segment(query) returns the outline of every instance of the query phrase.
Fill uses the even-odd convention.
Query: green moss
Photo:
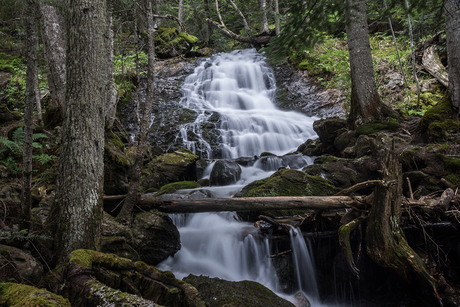
[[[440,101],[434,106],[425,112],[420,121],[419,126],[422,133],[426,133],[428,129],[430,124],[434,122],[442,122],[448,119],[455,119],[455,113],[452,107],[451,100],[446,97]]]
[[[44,289],[40,289],[30,286],[21,284],[9,283],[0,283],[0,302],[1,306],[33,307],[39,306],[42,307],[66,307],[66,306],[70,307],[71,305],[69,301],[61,296],[55,294],[48,291]]]
[[[447,119],[441,122],[433,122],[429,124],[428,128],[427,133],[430,138],[435,139],[445,138],[448,134],[460,132],[460,124],[458,121],[451,119]]]
[[[196,182],[192,181],[179,181],[181,182],[176,182],[164,185],[160,189],[154,196],[159,196],[165,194],[171,194],[181,189],[192,189],[201,187],[201,185]]]
[[[194,160],[198,160],[199,157],[196,155],[191,151],[183,148],[178,150],[173,153],[165,154],[158,157],[155,161],[156,163],[161,164],[170,164],[175,165],[179,164],[188,163]]]
[[[180,32],[182,33],[179,33],[179,37],[180,37],[186,40],[188,43],[193,45],[194,44],[198,41],[198,38],[192,35],[190,35],[184,32]]]
[[[177,28],[173,27],[161,27],[157,29],[160,34],[160,37],[165,40],[169,41],[170,40],[174,37],[179,34],[179,30]]]
[[[401,160],[405,162],[403,163],[410,164],[410,162],[414,157],[416,153],[421,151],[421,148],[419,147],[413,147],[415,148],[404,150],[401,154]]]
[[[379,122],[375,122],[365,125],[358,126],[356,130],[357,135],[367,135],[381,131],[386,129],[387,127],[386,125]]]
[[[106,267],[120,269],[130,269],[134,267],[134,265],[132,261],[126,258],[119,257],[113,254],[107,254],[91,250],[80,249],[72,252],[69,256],[69,263],[85,268],[92,269],[93,264],[97,264],[102,265]]]
[[[320,177],[310,175],[296,170],[282,169],[275,172],[271,177],[256,181],[244,187],[242,191],[237,194],[237,196],[250,197],[282,196],[298,196],[321,195],[331,195],[335,193],[335,187],[327,180]]]

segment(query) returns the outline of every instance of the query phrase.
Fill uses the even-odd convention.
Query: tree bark
[[[139,200],[139,206],[143,207],[154,208],[166,213],[187,213],[208,212],[231,211],[265,210],[312,209],[336,209],[353,207],[362,209],[366,207],[365,198],[361,197],[337,196],[316,196],[294,197],[260,197],[238,198],[202,199],[198,200],[180,199],[162,201],[154,197],[142,196]]]
[[[27,61],[26,84],[24,115],[24,125],[23,156],[23,180],[21,215],[20,219],[21,223],[21,229],[28,229],[30,226],[32,197],[31,193],[32,175],[32,160],[33,124],[33,110],[37,95],[38,72],[36,50],[37,45],[36,34],[36,21],[35,10],[36,3],[32,0],[27,0],[26,23],[26,39]]]
[[[277,36],[280,34],[280,22],[279,5],[278,0],[274,0],[274,6],[275,24],[275,32]]]
[[[441,62],[434,49],[434,46],[430,46],[423,52],[422,63],[423,67],[434,77],[443,85],[447,88],[449,84],[449,75],[444,66]]]
[[[260,29],[262,33],[269,33],[269,29],[267,15],[266,4],[266,0],[259,0],[260,9],[262,13],[261,14],[261,29]]]
[[[65,102],[66,67],[66,57],[63,32],[57,8],[48,4],[43,1],[38,1],[41,18],[41,30],[45,57],[48,63],[49,72],[47,76],[51,99],[53,104],[62,110]]]
[[[117,217],[119,221],[129,224],[131,223],[133,209],[138,200],[138,193],[142,171],[143,158],[147,148],[148,132],[151,120],[152,108],[154,99],[155,79],[155,55],[154,32],[154,24],[152,12],[151,0],[147,0],[145,5],[147,16],[148,50],[147,90],[146,98],[142,108],[142,121],[141,119],[138,140],[138,146],[136,149],[136,155],[132,172],[128,194],[121,210]]]
[[[104,36],[106,32],[106,0],[73,0],[68,3],[66,20],[67,38],[67,58],[66,65],[67,69],[66,100],[62,132],[62,142],[60,152],[55,205],[58,209],[56,237],[58,256],[62,259],[75,249],[84,248],[98,250],[100,243],[100,232],[102,213],[103,164],[105,104],[106,65]]]
[[[445,14],[446,32],[449,80],[449,86],[448,90],[451,98],[452,104],[460,114],[460,3],[456,0],[446,0],[444,3]]]
[[[105,123],[107,127],[111,128],[115,119],[116,115],[117,94],[113,75],[114,55],[114,51],[113,47],[114,41],[113,20],[112,11],[113,10],[112,5],[110,1],[107,2],[107,6],[108,4],[106,17],[107,19],[107,29],[105,37],[105,44],[106,58],[107,62],[106,69],[107,73],[106,78],[106,88],[105,92],[106,96],[106,110]]]
[[[407,13],[408,29],[409,27],[410,41],[411,53],[413,72],[414,80],[416,81],[417,93],[417,110],[420,106],[420,86],[416,70],[416,64],[414,47],[413,36],[412,25],[410,15],[411,14]],[[407,11],[409,12],[409,5],[408,0],[405,0],[405,6]]]
[[[407,281],[419,287],[424,293],[428,293],[429,298],[435,301],[438,297],[436,290],[436,283],[434,279],[427,270],[423,262],[420,258],[412,249],[407,242],[403,232],[399,225],[402,199],[402,170],[397,156],[388,150],[383,153],[381,158],[382,168],[382,180],[381,184],[377,185],[374,194],[373,203],[369,213],[365,235],[368,255],[378,264],[392,269]]]
[[[184,0],[179,0],[178,11],[178,19],[180,23],[179,28],[180,31],[184,31],[183,30],[181,27],[181,26],[183,22],[183,18],[184,4]]]
[[[366,4],[365,0],[347,0],[345,11],[345,15],[347,19],[346,29],[350,64],[352,89],[351,90],[351,104],[350,113],[348,119],[349,123],[353,125],[357,119],[367,119],[371,117],[378,117],[379,113],[380,101],[375,81],[367,22],[366,8]]]

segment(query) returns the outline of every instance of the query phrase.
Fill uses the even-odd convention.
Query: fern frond
[[[20,154],[22,151],[22,149],[20,145],[15,142],[11,141],[4,137],[0,137],[0,146],[3,146],[8,148],[14,154]]]
[[[35,142],[33,142],[32,145],[34,148],[42,148],[43,147],[42,144]]]
[[[12,137],[13,141],[17,144],[23,144],[24,136],[24,132],[22,127],[18,127],[13,133]]]
[[[37,160],[41,165],[43,165],[51,161],[52,159],[57,158],[56,156],[52,155],[44,154],[40,154],[42,155],[34,155],[33,158]]]
[[[45,134],[41,133],[34,133],[33,136],[32,135],[34,141],[40,138],[47,138],[49,137]]]

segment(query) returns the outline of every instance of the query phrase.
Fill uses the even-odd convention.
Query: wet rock
[[[163,194],[171,194],[177,191],[177,190],[186,189],[195,189],[200,187],[202,186],[198,183],[193,181],[179,181],[181,182],[176,182],[165,185],[161,187],[159,191],[155,194],[155,197],[159,196]]]
[[[355,131],[345,131],[336,137],[334,141],[334,145],[338,152],[342,152],[346,148],[354,145],[357,139],[357,136]]]
[[[214,165],[210,175],[211,186],[220,186],[232,184],[236,183],[240,179],[241,175],[241,168],[235,161],[229,160],[218,160]]]
[[[336,117],[321,119],[313,123],[313,128],[318,135],[322,143],[329,144],[333,144],[336,137],[342,133],[347,126],[346,120]]]
[[[13,266],[10,268],[15,274],[10,277],[17,276],[15,277],[20,279],[15,281],[18,282],[34,285],[38,284],[42,277],[44,272],[42,264],[38,261],[28,252],[15,247],[4,245],[0,245],[0,253],[3,257],[0,257],[0,276],[4,278],[2,281],[5,282],[9,281],[10,276],[3,276],[1,270],[8,269],[3,267],[8,266]]]
[[[318,156],[326,153],[330,151],[332,146],[323,144],[320,139],[316,139],[314,140],[308,139],[304,144],[304,149],[302,152],[303,155],[312,156]],[[335,152],[335,148],[332,148],[332,152]]]
[[[342,189],[353,185],[358,182],[358,174],[354,165],[352,161],[347,159],[342,159],[327,155],[316,158],[313,164],[309,165],[304,168],[303,171],[311,175],[316,176],[320,176],[330,181],[333,185]]]
[[[149,163],[146,166],[143,171],[144,177],[141,183],[145,190],[153,188],[157,189],[166,184],[181,181],[197,181],[196,168],[196,161],[198,161],[198,156],[194,154],[189,149],[179,149],[177,151],[159,156]]]
[[[269,177],[261,180],[255,181],[246,186],[239,192],[234,197],[249,197],[284,196],[309,196],[313,195],[318,196],[327,195],[331,195],[335,193],[335,187],[326,179],[319,177],[310,175],[300,171],[289,169],[280,169]]]
[[[357,140],[356,142],[355,149],[355,154],[357,158],[359,158],[367,155],[371,155],[375,153],[379,147],[375,139],[365,135],[360,135]]]
[[[140,259],[148,264],[155,265],[164,260],[168,257],[175,254],[180,248],[180,236],[176,227],[169,216],[156,210],[151,210],[151,211],[140,213],[135,216],[132,226],[133,240],[133,248],[138,252]]]
[[[105,212],[104,213],[101,228],[102,233],[101,246],[101,252],[114,254],[118,256],[130,259],[134,261],[140,260],[139,254],[135,250],[132,246],[133,246],[133,236],[132,232],[130,228],[117,222],[114,217]]]
[[[236,282],[228,281],[217,278],[212,278],[204,276],[199,276],[189,275],[182,280],[194,286],[200,293],[204,301],[208,303],[210,307],[253,307],[257,306],[264,307],[281,307],[285,306],[293,307],[293,304],[279,297],[270,290],[257,282],[249,281],[244,281]]]

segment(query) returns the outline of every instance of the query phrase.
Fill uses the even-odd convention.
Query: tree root
[[[356,276],[359,280],[359,271],[356,265],[354,260],[350,242],[350,236],[351,232],[355,229],[360,225],[361,225],[366,218],[362,216],[357,218],[346,224],[341,226],[338,231],[340,245],[345,254],[346,260],[349,265],[354,276]]]

